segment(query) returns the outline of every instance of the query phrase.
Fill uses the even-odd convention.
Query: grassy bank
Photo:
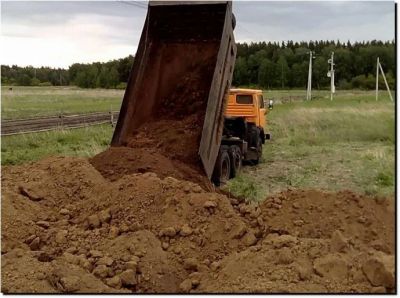
[[[284,104],[277,104],[269,116],[272,140],[264,146],[264,161],[258,166],[245,168],[241,176],[231,181],[228,186],[232,191],[238,194],[250,193],[250,197],[255,200],[263,199],[267,194],[278,192],[289,187],[296,188],[314,188],[332,190],[348,189],[358,192],[373,194],[390,195],[394,193],[394,173],[395,140],[394,105],[390,101],[387,93],[381,92],[379,101],[375,102],[375,94],[371,92],[362,93],[356,92],[343,92],[336,95],[334,102],[324,98],[327,94],[322,94],[321,99],[308,102],[297,101]]]
[[[107,124],[94,126],[83,128],[67,130],[61,130],[37,133],[10,136],[2,137],[1,156],[1,165],[13,165],[38,160],[45,157],[54,155],[69,156],[92,156],[104,150],[109,145],[114,128]]]
[[[28,118],[33,117],[57,115],[61,113],[69,114],[98,112],[114,111],[119,110],[121,104],[124,90],[98,89],[83,89],[75,87],[31,87],[13,86],[11,91],[6,85],[1,90],[1,96],[2,106],[1,104],[2,119],[7,119]]]
[[[263,94],[268,98],[280,99],[269,115],[269,128],[273,139],[264,146],[263,162],[255,167],[245,167],[241,175],[229,183],[228,187],[232,192],[256,200],[262,199],[268,194],[277,192],[289,188],[314,188],[330,190],[349,189],[358,192],[373,194],[390,195],[394,194],[394,156],[395,152],[394,115],[394,105],[390,101],[386,92],[381,91],[380,100],[375,102],[375,92],[349,91],[341,91],[336,94],[334,101],[329,101],[329,92],[325,91],[314,92],[315,100],[306,102],[299,99],[306,94],[303,90],[267,91]],[[79,129],[2,137],[2,165],[17,164],[37,160],[50,155],[91,156],[107,148],[112,135],[113,128],[109,124]],[[23,87],[22,94],[29,94],[26,100],[20,99],[16,104],[19,110],[18,115],[31,117],[39,114],[55,112],[60,101],[72,111],[95,111],[108,110],[107,105],[112,101],[118,111],[122,95],[122,91],[108,90],[104,91],[53,87],[41,96],[38,88]],[[54,104],[50,99],[52,94],[58,94],[62,99]],[[292,96],[295,100],[289,101],[283,99]],[[84,99],[78,99],[81,91]],[[33,92],[38,99],[34,101]],[[8,108],[3,103],[2,109]]]

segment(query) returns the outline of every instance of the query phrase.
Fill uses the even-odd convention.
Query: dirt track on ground
[[[392,198],[365,197],[351,192],[327,193],[312,190],[283,192],[267,199],[260,205],[247,204],[240,200],[205,190],[196,183],[182,180],[180,171],[160,172],[156,163],[149,168],[118,171],[124,166],[117,166],[114,173],[110,166],[101,173],[86,159],[55,157],[25,166],[2,167],[2,291],[8,293],[29,292],[56,293],[100,292],[104,293],[205,292],[291,292],[389,292],[394,290],[394,207]]]

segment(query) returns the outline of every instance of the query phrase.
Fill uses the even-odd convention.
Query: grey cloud
[[[292,39],[297,41],[315,39],[365,40],[379,39],[388,40],[394,39],[394,2],[390,1],[369,2],[333,1],[321,1],[315,2],[307,1],[295,1],[291,2],[283,1],[260,2],[255,1],[251,2],[234,2],[234,11],[237,16],[238,24],[238,39],[258,39],[275,41]]]
[[[394,38],[394,3],[390,1],[368,2],[333,1],[305,2],[297,1],[290,2],[284,1],[234,1],[233,6],[238,22],[238,39],[265,40],[340,39],[351,37],[352,40],[373,39],[389,40]],[[90,1],[70,2],[65,1],[55,2],[46,1],[42,2],[3,2],[2,9],[3,33],[8,35],[7,24],[16,23],[34,28],[39,28],[45,30],[46,26],[65,23],[78,14],[87,14],[100,16],[115,16],[121,20],[108,24],[115,29],[116,34],[110,34],[105,36],[120,41],[130,42],[133,35],[140,35],[146,9],[137,6],[144,6],[145,2],[136,5],[127,1],[92,2]],[[116,32],[120,29],[128,34],[125,38]],[[338,32],[334,34],[334,27],[338,28]],[[386,32],[382,32],[384,27],[386,28]],[[334,35],[330,36],[326,33]]]
[[[390,1],[368,2],[336,1],[251,1],[233,1],[233,8],[237,21],[235,33],[236,40],[241,41],[326,40],[357,41],[377,39],[382,40],[394,40],[394,2]],[[126,1],[27,1],[19,2],[3,1],[1,14],[2,18],[2,35],[12,39],[13,37],[26,38],[26,48],[30,48],[29,37],[44,38],[51,44],[55,40],[64,38],[62,34],[68,34],[63,40],[73,47],[85,40],[96,44],[95,51],[88,52],[82,51],[79,57],[68,57],[77,61],[88,61],[93,56],[102,56],[105,46],[110,52],[116,48],[133,49],[137,47],[146,13],[145,2],[137,4]],[[119,58],[120,52],[108,55],[110,59]],[[99,26],[90,30],[85,30],[84,26]],[[10,54],[12,45],[8,45]],[[14,62],[19,57],[12,57]],[[45,51],[52,51],[46,47]],[[133,53],[127,51],[126,55]],[[72,32],[69,27],[74,27]]]
[[[129,18],[134,18],[142,15],[145,13],[145,9],[126,3],[130,1],[4,1],[2,4],[2,16],[5,20],[18,19],[21,21],[28,20],[34,20],[45,23],[58,22],[62,22],[72,17],[76,14],[93,14],[100,15],[117,16]],[[143,6],[145,2],[139,5]]]

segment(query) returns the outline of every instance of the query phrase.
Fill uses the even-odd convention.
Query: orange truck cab
[[[266,118],[267,110],[264,105],[264,101],[262,93],[262,90],[246,89],[231,89],[229,94],[227,107],[225,114],[226,117],[244,117],[246,122],[254,124],[261,129],[264,130],[266,123]]]
[[[268,109],[265,106],[262,90],[250,89],[231,89],[228,96],[227,105],[225,110],[224,119],[223,135],[219,153],[214,169],[212,180],[217,186],[224,183],[231,178],[235,177],[240,170],[243,162],[247,162],[251,164],[256,164],[260,161],[262,154],[262,146],[266,140],[270,139],[270,134],[265,132],[267,123],[266,116],[269,109],[272,109],[272,101],[269,102]]]

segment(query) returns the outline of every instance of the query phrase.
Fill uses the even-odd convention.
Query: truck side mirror
[[[271,111],[273,109],[274,101],[271,99],[270,98],[268,105],[268,107]]]

